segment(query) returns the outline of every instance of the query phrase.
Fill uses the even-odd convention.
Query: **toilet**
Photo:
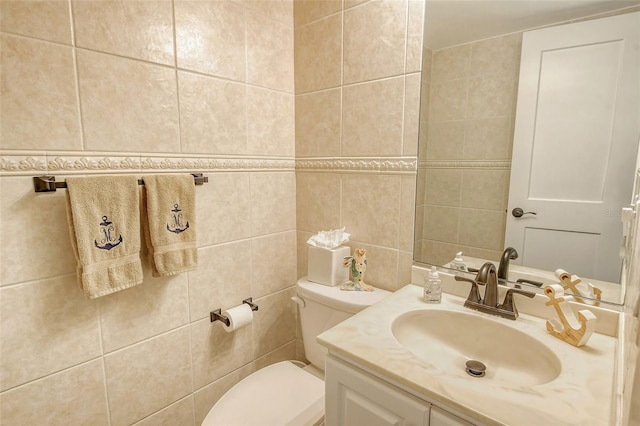
[[[279,426],[283,425],[300,426],[313,426],[322,424],[324,420],[324,370],[326,349],[316,342],[316,337],[321,333],[387,296],[391,293],[377,288],[372,292],[350,291],[341,291],[339,286],[332,287],[311,282],[303,278],[297,282],[297,295],[292,298],[300,307],[300,317],[306,358],[311,362],[309,366],[297,361],[283,361],[263,368],[240,381],[221,397],[208,413],[202,424],[204,426],[266,426]]]

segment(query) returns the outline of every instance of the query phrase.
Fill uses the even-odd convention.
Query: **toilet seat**
[[[209,412],[203,422],[202,426],[229,426],[236,425],[249,426],[254,425],[258,426],[305,425],[311,426],[319,424],[324,416],[324,381],[289,361],[283,361],[263,368],[245,378],[230,389],[214,406]]]

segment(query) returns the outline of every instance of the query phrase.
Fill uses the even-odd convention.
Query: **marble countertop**
[[[379,376],[386,378],[429,402],[449,408],[489,425],[588,425],[601,426],[615,423],[614,386],[618,338],[595,332],[585,346],[577,348],[548,334],[545,327],[546,319],[520,312],[520,317],[513,321],[463,308],[464,298],[444,293],[442,304],[429,304],[422,300],[422,287],[409,284],[377,304],[368,308],[318,336],[318,341],[332,353],[362,366]],[[554,380],[544,384],[524,387],[509,386],[468,376],[464,371],[441,371],[435,366],[411,353],[395,339],[392,333],[392,323],[400,314],[419,309],[439,309],[469,312],[523,331],[542,342],[557,355],[561,363],[561,374]],[[543,304],[546,297],[537,294],[536,298]],[[528,360],[522,359],[525,366]]]

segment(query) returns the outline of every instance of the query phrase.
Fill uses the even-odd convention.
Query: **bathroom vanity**
[[[550,335],[545,329],[546,319],[554,316],[552,308],[544,306],[547,297],[536,295],[534,299],[516,298],[520,316],[514,321],[471,310],[463,306],[465,298],[445,292],[441,305],[423,302],[421,286],[409,284],[382,301],[320,335],[317,340],[329,350],[326,367],[326,425],[368,424],[449,425],[538,425],[543,424],[584,425],[615,425],[619,415],[616,366],[619,353],[620,316],[618,312],[589,307],[598,318],[597,328],[585,346],[575,347]],[[443,274],[443,284],[449,288],[466,289],[465,284],[454,281],[452,276]],[[467,361],[481,361],[487,371],[467,370]]]

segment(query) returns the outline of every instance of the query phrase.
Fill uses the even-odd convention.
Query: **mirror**
[[[477,267],[485,261],[499,262],[505,246],[506,227],[513,208],[509,196],[516,129],[516,109],[520,74],[523,31],[639,11],[640,1],[481,1],[426,0],[416,204],[416,217],[414,241],[414,262],[448,267],[458,251],[462,251],[467,266]],[[580,276],[585,287],[587,281],[602,290],[602,302],[622,304],[624,300],[623,263],[620,257],[616,278],[599,279],[565,267],[570,273]],[[543,282],[558,282],[554,268],[543,268],[535,264],[521,264],[522,257],[511,262],[510,282],[518,277]],[[611,213],[619,216],[621,208],[630,203],[635,175],[631,172],[617,185],[624,188],[626,202]],[[562,253],[554,253],[558,265],[572,265],[576,255],[570,252],[565,260],[561,258]],[[582,294],[587,301],[598,296],[586,286]],[[636,162],[638,137],[628,155]],[[622,225],[618,222],[618,239],[622,239]]]

